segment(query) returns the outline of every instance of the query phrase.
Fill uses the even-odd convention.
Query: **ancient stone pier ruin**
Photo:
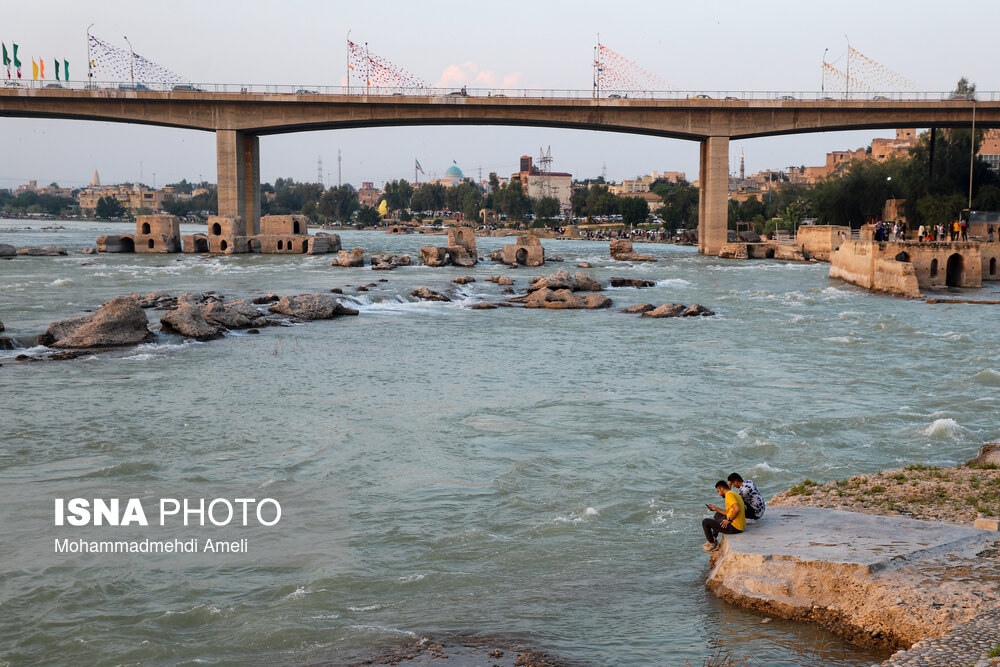
[[[520,265],[534,267],[543,265],[545,257],[544,250],[538,237],[533,235],[522,235],[517,237],[515,245],[504,245],[501,249],[500,260],[505,264],[512,267]]]
[[[991,243],[935,241],[931,242],[899,242],[845,241],[831,256],[830,276],[873,290],[910,297],[921,297],[920,290],[948,287],[981,287],[983,281],[1000,280],[997,267],[1000,256],[1000,243]]]
[[[475,265],[478,261],[478,253],[473,229],[466,227],[453,227],[448,230],[448,237],[447,246],[443,247],[437,246],[424,246],[420,248],[422,261],[427,266],[438,267],[450,264],[455,266],[470,267]]]
[[[316,254],[335,253],[342,249],[339,236],[320,232],[315,235],[308,234],[308,217],[300,215],[283,215],[263,216],[260,221],[261,234],[247,235],[244,220],[237,216],[210,216],[206,224],[206,232],[181,236],[178,218],[172,215],[156,214],[136,217],[136,234],[102,235],[97,240],[98,251],[110,253],[172,253],[176,252],[226,254],[252,253],[279,254]]]

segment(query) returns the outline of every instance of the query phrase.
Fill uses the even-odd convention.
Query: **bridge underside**
[[[457,125],[527,126],[628,133],[701,142],[699,250],[715,255],[726,240],[728,209],[728,149],[730,140],[813,132],[910,127],[969,127],[974,113],[977,127],[1000,127],[1000,102],[979,103],[967,100],[923,101],[674,100],[509,98],[502,97],[293,95],[186,92],[147,92],[114,90],[0,89],[0,116],[123,122],[212,131],[217,135],[219,214],[243,216],[249,232],[259,226],[259,136],[318,130],[400,126]]]

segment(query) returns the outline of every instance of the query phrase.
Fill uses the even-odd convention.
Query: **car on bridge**
[[[152,89],[141,83],[122,83],[118,85],[118,90],[125,90],[148,91]]]
[[[714,99],[710,96],[705,94],[699,94],[691,96],[690,96],[686,99],[693,100],[707,100]]]
[[[203,90],[193,85],[189,84],[180,84],[173,86],[172,90],[175,92],[204,92]]]

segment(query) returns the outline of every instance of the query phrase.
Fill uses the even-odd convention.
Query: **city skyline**
[[[964,74],[982,90],[999,89],[986,40],[964,40],[957,50],[948,35],[963,34],[967,21],[954,11],[928,21],[931,3],[841,4],[836,10],[778,3],[753,14],[740,14],[724,7],[652,6],[641,14],[616,13],[597,3],[488,6],[459,17],[450,3],[430,2],[417,7],[393,2],[375,27],[364,8],[297,2],[281,13],[262,3],[174,3],[168,12],[112,1],[95,8],[59,1],[50,5],[59,20],[42,22],[26,7],[13,7],[0,40],[17,43],[29,77],[31,56],[69,59],[74,81],[86,77],[86,30],[123,48],[126,34],[138,53],[194,82],[346,84],[346,34],[432,85],[588,89],[592,83],[592,54],[599,30],[602,42],[678,89],[695,91],[760,90],[815,91],[820,88],[823,58],[836,63],[846,49],[845,33],[854,47],[917,83],[921,90],[949,91]],[[514,173],[521,154],[536,155],[541,146],[552,146],[553,168],[583,179],[600,175],[606,163],[609,180],[621,180],[652,171],[684,171],[692,181],[698,177],[697,143],[630,135],[535,128],[449,126],[341,130],[261,137],[261,179],[272,182],[280,176],[315,182],[317,157],[323,156],[325,185],[337,183],[337,150],[342,151],[342,182],[413,180],[413,159],[420,159],[429,180],[456,161],[468,176]],[[215,141],[212,133],[99,122],[4,119],[2,125],[15,158],[0,165],[0,187],[13,188],[29,180],[84,186],[96,167],[109,182],[141,181],[158,186],[185,178],[215,181]],[[825,152],[857,148],[892,132],[835,132],[732,142],[731,170],[743,151],[749,172],[820,163]],[[1000,17],[1000,8],[967,2],[983,24]],[[887,29],[907,39],[885,40]]]

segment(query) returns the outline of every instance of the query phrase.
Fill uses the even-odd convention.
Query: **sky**
[[[510,0],[504,3],[383,0],[379,2],[176,0],[168,2],[47,0],[44,4],[4,1],[0,42],[17,44],[29,78],[31,58],[51,59],[69,59],[73,80],[86,79],[86,29],[102,40],[127,49],[126,34],[136,52],[194,83],[291,84],[302,88],[345,84],[348,37],[432,85],[590,90],[596,40],[680,91],[763,91],[812,92],[821,89],[823,59],[843,69],[846,44],[911,81],[919,91],[948,91],[965,75],[982,91],[1000,91],[994,31],[1000,23],[1000,1],[959,0],[944,4],[919,0],[739,3],[730,0],[617,4],[582,0]],[[443,126],[320,131],[261,137],[261,180],[269,183],[280,177],[316,182],[320,158],[325,185],[347,182],[413,180],[415,158],[426,172],[421,181],[440,176],[454,162],[469,176],[508,175],[517,169],[519,156],[551,148],[554,169],[585,179],[603,174],[616,181],[655,171],[684,171],[691,181],[698,177],[698,143],[680,140],[589,131],[536,128]],[[0,164],[0,188],[13,188],[30,180],[76,187],[86,185],[97,168],[103,184],[137,181],[159,186],[182,179],[215,181],[215,135],[198,131],[85,121],[0,118],[6,149]],[[730,148],[730,167],[736,171],[742,151],[748,172],[824,163],[827,151],[858,148],[889,132],[834,132],[733,141]]]

